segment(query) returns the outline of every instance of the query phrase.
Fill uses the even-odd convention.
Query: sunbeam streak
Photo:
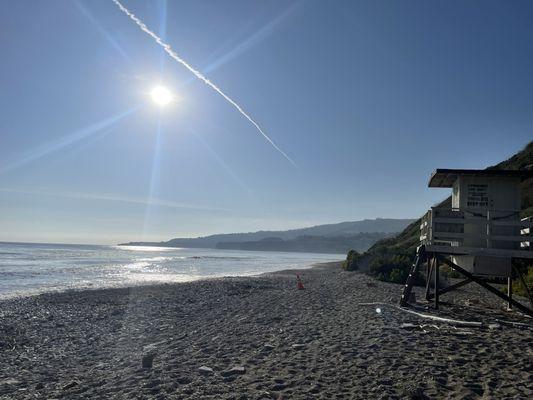
[[[253,192],[251,190],[234,172],[229,166],[211,147],[202,137],[199,133],[198,133],[191,127],[188,131],[192,132],[199,141],[208,151],[215,159],[219,164],[228,174],[243,190],[250,198],[254,198]]]
[[[217,213],[222,213],[235,212],[231,209],[212,207],[195,204],[191,204],[156,198],[147,199],[139,197],[132,197],[114,194],[85,193],[81,192],[63,192],[55,190],[46,190],[24,189],[4,187],[0,187],[0,192],[5,193],[18,194],[43,197],[43,196],[52,197],[57,197],[76,200],[83,200],[109,202],[127,203],[142,206],[144,207],[148,205],[170,208],[189,210],[205,211]]]
[[[228,102],[255,127],[268,142],[295,167],[297,167],[296,163],[282,150],[278,147],[254,120],[240,106],[200,72],[191,66],[174,51],[169,44],[165,43],[160,37],[151,30],[137,17],[132,13],[117,0],[112,0],[119,8],[124,13],[139,26],[140,29],[149,35],[166,51],[169,56],[182,65],[192,73],[199,79],[218,93]]]
[[[139,109],[139,105],[128,110],[91,125],[68,135],[64,136],[57,141],[40,146],[28,152],[18,159],[4,165],[0,167],[0,174],[5,173],[48,155],[98,132],[110,127],[127,116]]]
[[[143,240],[147,233],[149,225],[153,210],[153,206],[157,206],[157,204],[152,204],[152,200],[155,199],[159,189],[160,170],[161,160],[161,148],[162,126],[162,122],[160,118],[158,122],[156,139],[152,164],[152,168],[150,181],[149,190],[145,211],[143,229]]]
[[[105,38],[110,44],[127,62],[131,63],[132,61],[128,54],[124,50],[119,44],[112,36],[97,20],[81,2],[77,0],[75,0],[74,3],[81,13],[83,13],[88,19],[97,29]]]
[[[301,6],[302,2],[301,1],[291,5],[284,11],[272,20],[249,36],[230,50],[216,59],[204,68],[201,70],[204,72],[211,72],[252,48],[257,44],[268,37],[274,32],[276,27],[290,16]]]
[[[227,50],[228,46],[236,39],[229,40],[217,49],[207,58],[208,62],[206,66],[201,69],[204,74],[215,71],[227,63],[256,46],[259,43],[274,33],[277,26],[279,25],[292,15],[302,4],[304,0],[300,0],[299,2],[293,4],[272,20],[253,33],[249,34],[244,40],[235,45],[229,50]],[[180,85],[184,86],[188,85],[195,81],[195,77],[191,77]],[[245,34],[241,31],[240,35]]]

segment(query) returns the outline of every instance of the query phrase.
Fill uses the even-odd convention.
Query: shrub
[[[358,270],[358,261],[361,255],[360,253],[359,253],[355,250],[350,250],[347,255],[347,257],[345,261],[344,261],[342,265],[343,269],[344,269],[348,271],[353,271]]]
[[[525,282],[531,293],[533,290],[533,266],[519,266],[521,271]],[[521,296],[527,297],[527,293],[526,289],[519,278],[513,279],[513,292]]]
[[[405,283],[412,265],[413,259],[413,255],[402,253],[397,253],[395,254],[383,254],[373,259],[369,267],[369,273],[374,276],[379,280],[396,283]],[[415,285],[425,285],[425,279],[420,272],[416,275]]]
[[[447,265],[441,265],[440,268],[441,274],[447,278],[459,279],[464,277],[463,276],[461,273],[460,273],[456,271]]]
[[[400,283],[404,283],[406,281],[408,274],[405,270],[400,270],[399,268],[395,268],[390,272],[389,277],[390,282]]]

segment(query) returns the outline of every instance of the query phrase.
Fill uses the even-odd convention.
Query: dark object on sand
[[[221,376],[226,377],[237,375],[242,375],[246,373],[246,371],[244,367],[240,366],[236,366],[228,370],[221,372]]]
[[[202,366],[198,368],[199,373],[203,375],[210,375],[214,373],[213,369],[209,367],[205,366]]]
[[[295,275],[297,276],[297,289],[300,290],[306,289],[305,288],[302,282],[299,274]]]
[[[414,400],[429,400],[429,397],[424,394],[422,389],[421,388],[417,388],[411,395],[411,399]]]
[[[153,353],[147,353],[142,356],[142,368],[148,369],[152,368],[154,357],[155,359],[155,354]]]
[[[416,297],[415,292],[411,292],[409,296],[409,303],[416,303]]]
[[[429,400],[429,397],[425,395],[420,383],[416,381],[400,382],[400,386],[402,389],[403,398],[413,400]]]

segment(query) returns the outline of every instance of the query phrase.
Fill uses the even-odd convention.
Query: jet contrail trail
[[[140,29],[152,37],[165,51],[169,56],[189,70],[192,73],[199,79],[218,93],[227,101],[232,105],[251,123],[255,126],[255,127],[270,144],[292,164],[297,167],[296,163],[282,150],[278,147],[253,119],[233,100],[199,71],[194,68],[184,60],[172,49],[170,45],[166,43],[157,35],[152,31],[137,17],[124,6],[123,6],[119,0],[112,0],[119,8],[119,9],[138,25]]]

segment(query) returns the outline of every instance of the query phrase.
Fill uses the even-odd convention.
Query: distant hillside
[[[351,249],[355,249],[358,251],[364,251],[377,241],[384,238],[392,235],[392,233],[373,232],[371,233],[360,233],[352,235],[340,236],[300,236],[294,239],[284,240],[277,237],[271,237],[262,239],[257,241],[235,242],[219,242],[216,248],[223,249],[246,250],[278,251],[295,252],[307,252],[330,253],[340,254],[345,253]]]
[[[248,249],[265,250],[265,246],[271,250],[282,251],[303,251],[326,252],[330,253],[343,252],[350,248],[357,248],[364,251],[376,241],[402,230],[414,220],[410,219],[390,219],[378,218],[358,221],[344,222],[283,231],[262,231],[246,233],[217,234],[204,237],[192,238],[176,238],[162,242],[130,242],[121,245],[139,245],[196,248],[239,248],[248,247]],[[272,243],[255,243],[270,238],[278,242]],[[352,246],[345,247],[348,242]],[[247,242],[244,246],[238,244]]]
[[[396,236],[378,241],[363,255],[362,259],[366,265],[362,267],[370,266],[371,271],[383,278],[385,280],[390,280],[390,273],[393,269],[397,269],[402,273],[396,273],[395,276],[399,276],[399,280],[403,282],[407,274],[408,269],[415,255],[416,248],[419,244],[420,227],[421,219],[418,219],[408,226]],[[509,159],[486,169],[525,170],[533,170],[533,142],[530,142],[524,149]],[[529,216],[533,215],[533,177],[522,182],[522,212],[523,216]],[[438,205],[451,207],[451,196]]]

